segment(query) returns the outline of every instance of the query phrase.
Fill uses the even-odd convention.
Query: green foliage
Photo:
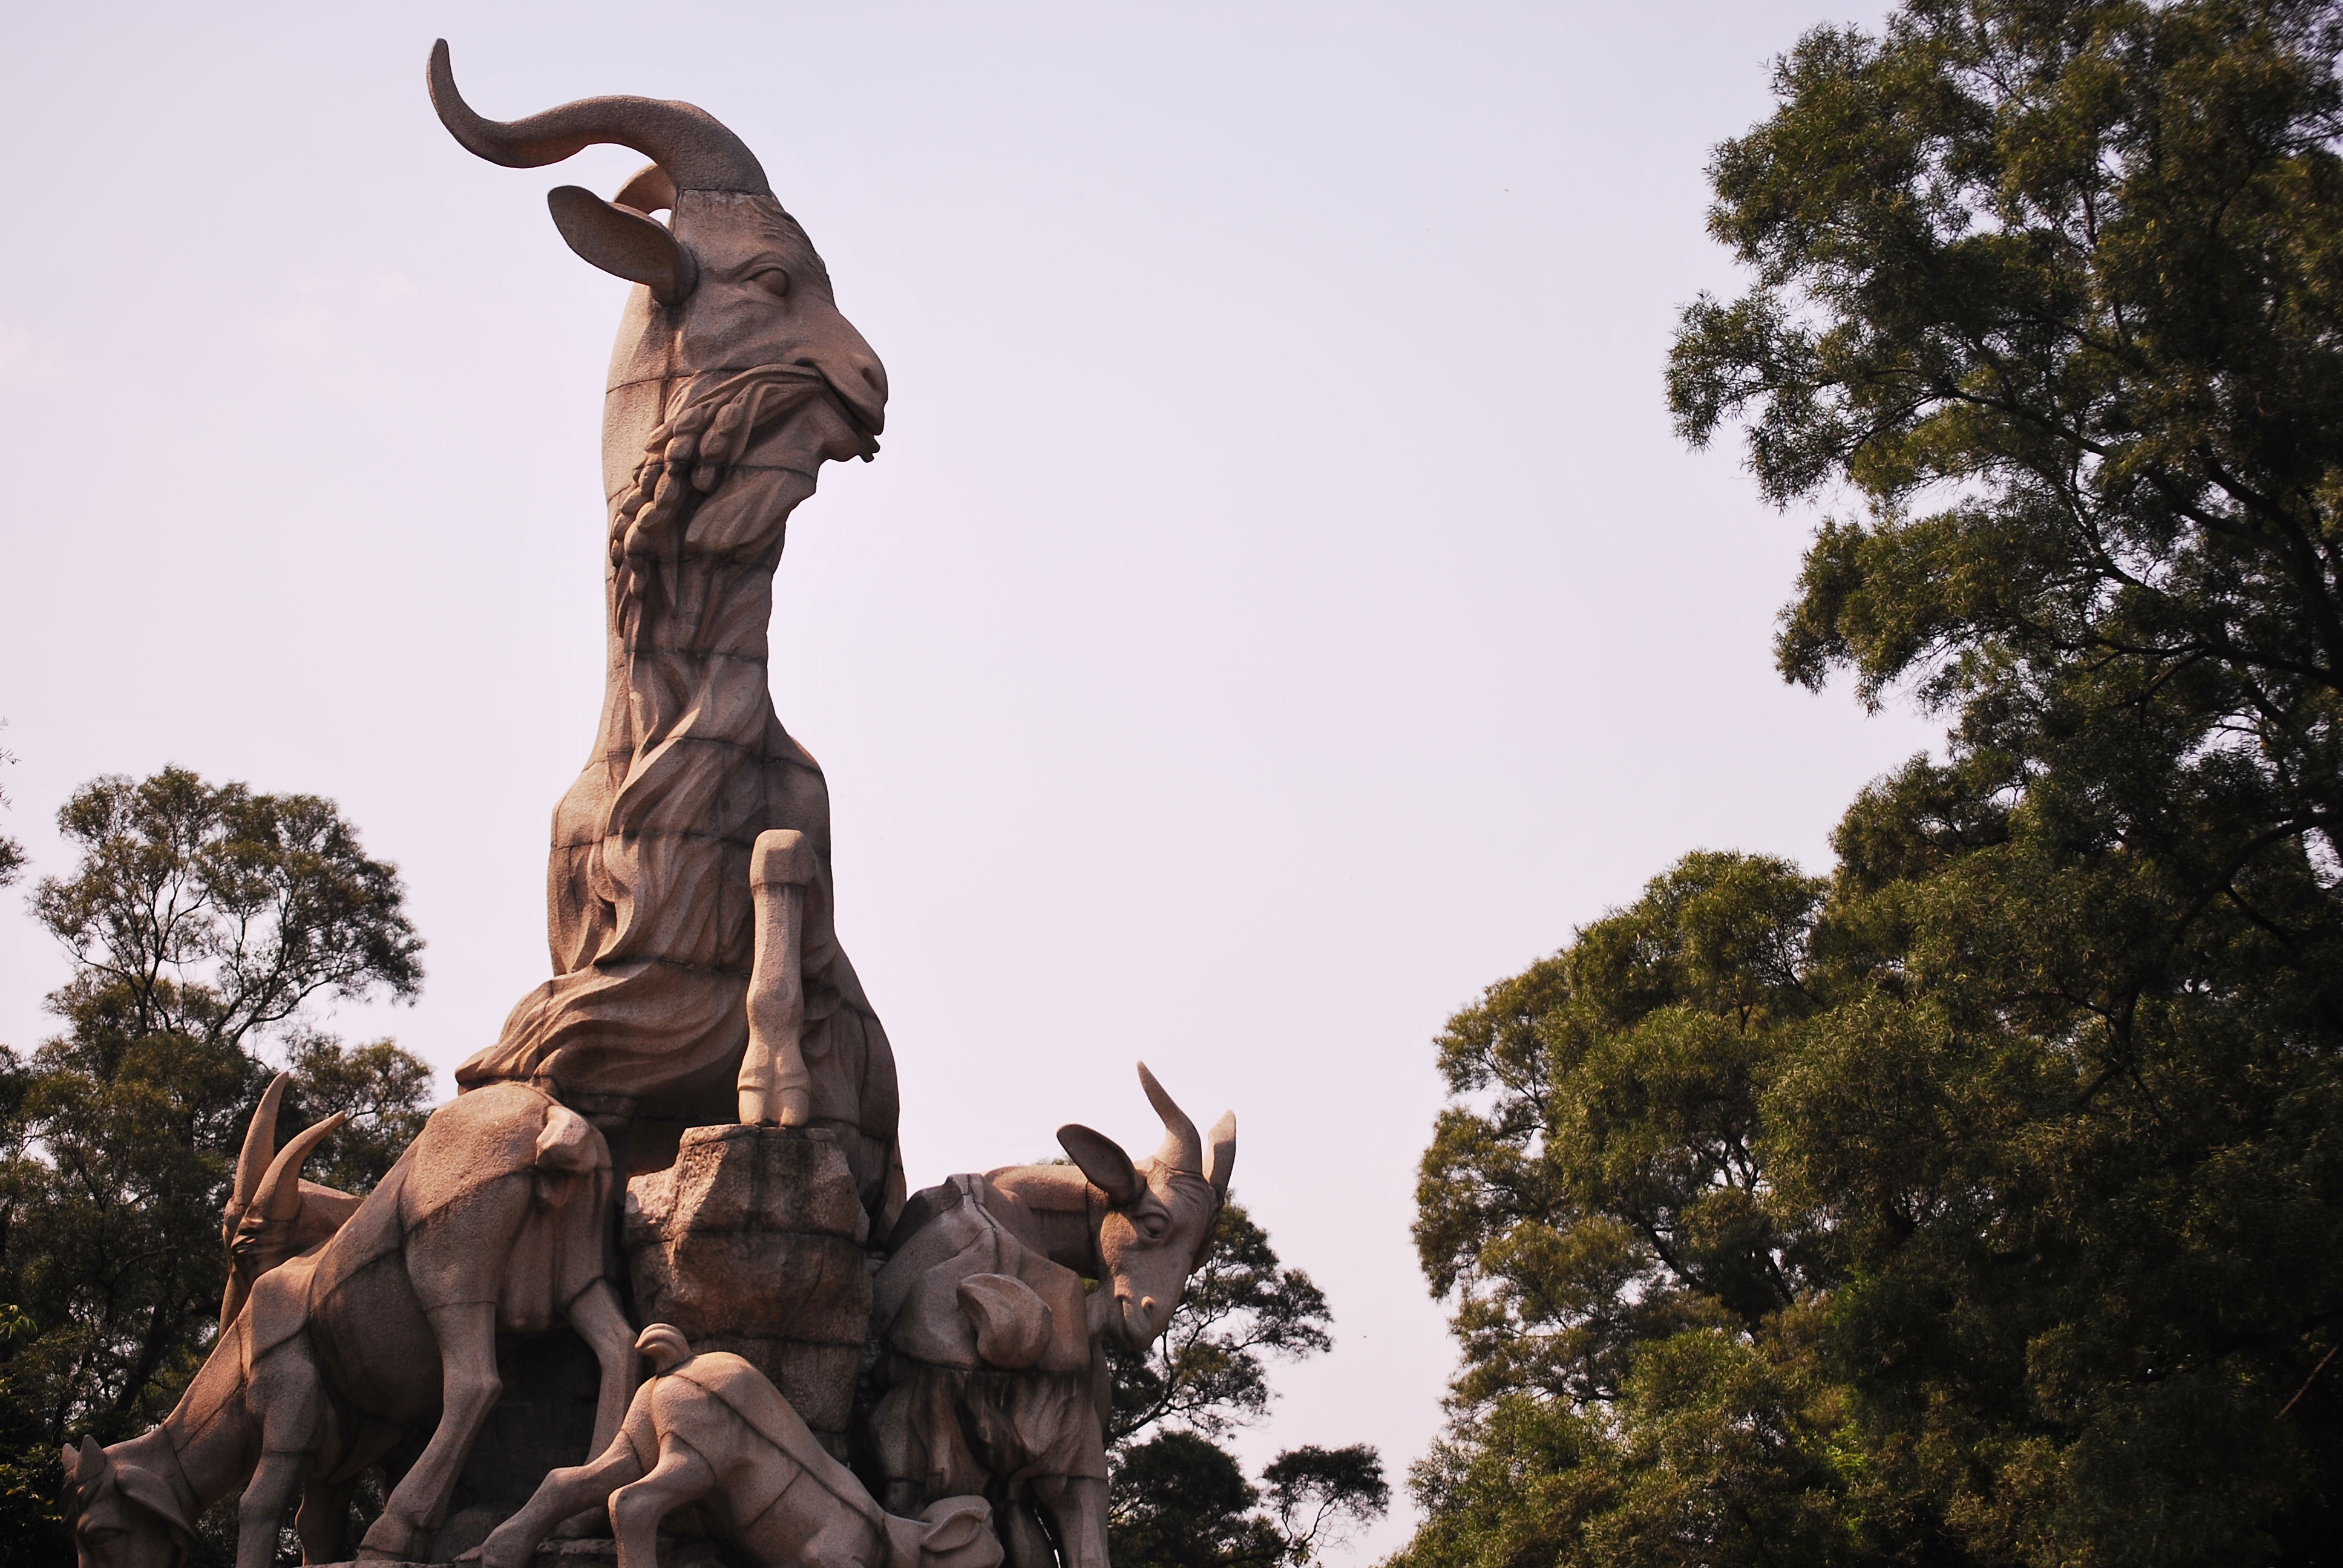
[[[1371,1447],[1302,1448],[1281,1453],[1265,1470],[1271,1513],[1258,1511],[1262,1495],[1216,1438],[1264,1414],[1271,1397],[1265,1357],[1297,1359],[1332,1348],[1326,1299],[1304,1272],[1282,1265],[1265,1233],[1239,1203],[1222,1206],[1207,1255],[1193,1272],[1166,1332],[1144,1357],[1110,1349],[1110,1551],[1119,1568],[1185,1568],[1309,1563],[1349,1526],[1380,1517],[1389,1502],[1379,1458]]]
[[[211,787],[186,769],[167,768],[146,780],[102,778],[78,790],[59,811],[59,829],[84,857],[74,878],[44,879],[34,892],[34,913],[75,959],[76,975],[50,1002],[101,1059],[119,1044],[166,1035],[193,1044],[241,1047],[248,1036],[283,1023],[319,992],[355,1000],[380,989],[408,998],[420,983],[419,941],[401,910],[402,893],[394,867],[367,859],[332,803],[316,797],[256,795],[241,784]]]
[[[1788,1027],[1814,1010],[1798,969],[1819,887],[1778,860],[1702,853],[1651,884],[1639,904],[1586,929],[1569,950],[1491,989],[1480,1005],[1454,1018],[1439,1041],[1441,1066],[1455,1101],[1441,1116],[1420,1174],[1415,1241],[1436,1291],[1458,1292],[1466,1368],[1458,1392],[1469,1402],[1528,1386],[1578,1403],[1616,1397],[1637,1344],[1690,1328],[1752,1326],[1796,1298],[1804,1235],[1783,1228],[1765,1206],[1755,1142],[1757,1098],[1772,1079]]]
[[[48,1001],[69,1027],[27,1056],[0,1047],[0,1533],[55,1532],[55,1449],[71,1436],[118,1442],[161,1418],[209,1348],[226,1274],[218,1225],[236,1151],[271,1070],[256,1053],[273,1043],[294,1076],[279,1128],[283,1135],[337,1109],[355,1116],[309,1162],[311,1178],[358,1191],[377,1181],[421,1123],[429,1069],[387,1040],[354,1049],[297,1026],[304,1003],[321,995],[414,994],[421,974],[395,869],[367,858],[331,803],[309,797],[271,797],[170,768],[142,782],[103,778],[79,790],[60,812],[60,827],[83,854],[74,876],[38,884],[34,910],[75,959],[75,974]]]
[[[1861,1561],[1860,1479],[1840,1470],[1831,1442],[1837,1401],[1805,1380],[1800,1358],[1723,1329],[1688,1329],[1644,1346],[1614,1401],[1589,1407],[1528,1393],[1509,1393],[1472,1412],[1414,1469],[1414,1490],[1429,1519],[1392,1568],[1594,1563],[1635,1568],[1697,1562],[1730,1568],[1786,1563],[1819,1565]]]
[[[2316,831],[2332,846],[2343,799],[2336,712],[2343,673],[2343,541],[2334,508],[2343,495],[2343,345],[2333,330],[2343,292],[2343,95],[2333,67],[2343,16],[2321,0],[2189,0],[2177,4],[1913,0],[1878,39],[1832,27],[1811,33],[1779,65],[1775,116],[1715,155],[1712,228],[1755,274],[1747,295],[1688,308],[1670,361],[1669,396],[1682,431],[1697,443],[1740,420],[1759,485],[1779,502],[1847,490],[1866,515],[1825,525],[1813,545],[1777,647],[1784,673],[1814,687],[1843,668],[1870,701],[1898,681],[1957,714],[1961,746],[2001,758],[2010,785],[2074,769],[2118,798],[2071,801],[2117,831],[2151,830],[2170,845],[2200,833],[2203,878]]]
[[[1264,1469],[1262,1476],[1290,1560],[1300,1564],[1320,1560],[1322,1549],[1340,1543],[1346,1525],[1369,1523],[1387,1510],[1390,1493],[1378,1452],[1367,1444],[1353,1444],[1334,1450],[1309,1444],[1282,1452]]]
[[[1126,1568],[1271,1568],[1286,1561],[1285,1542],[1267,1521],[1251,1512],[1260,1495],[1233,1458],[1211,1440],[1188,1431],[1169,1431],[1127,1447],[1117,1455],[1110,1526],[1111,1560]]]
[[[2343,956],[2308,923],[2325,897],[2298,867],[2298,908],[2265,890],[2259,903],[2306,920],[2298,945],[2239,915],[2201,911],[2154,983],[2127,965],[2127,933],[2158,930],[2154,866],[2120,854],[2080,865],[2045,851],[2025,804],[2008,812],[2003,844],[1960,852],[1921,877],[1884,875],[1877,829],[1891,811],[1934,829],[1901,789],[1939,802],[1940,771],[1916,767],[1865,795],[1839,839],[1843,869],[1826,893],[1776,860],[1699,854],[1452,1022],[1441,1048],[1455,1101],[1425,1156],[1417,1233],[1428,1275],[1459,1302],[1458,1424],[1413,1479],[1429,1520],[1403,1563],[1644,1563],[1701,1561],[2101,1563],[2301,1561],[2335,1529],[2323,1480],[2343,1464],[2343,1399],[2315,1377],[2343,1303],[2343,1084],[2332,990]],[[2092,988],[2129,987],[2127,1020]]]
[[[1780,63],[1775,115],[1715,156],[1713,228],[1752,271],[1746,294],[1688,309],[1669,365],[1673,408],[1695,443],[1739,424],[1761,488],[1776,502],[1839,497],[1861,510],[1819,529],[1776,650],[1785,676],[1815,687],[1845,671],[1867,703],[1900,688],[1952,720],[1948,746],[1866,789],[1841,821],[1826,886],[1761,859],[1697,855],[1453,1023],[1441,1047],[1453,1097],[1426,1158],[1417,1238],[1434,1287],[1455,1293],[1466,1355],[1453,1437],[1415,1476],[1430,1518],[1404,1562],[2312,1563],[2342,1539],[2343,1399],[2323,1360],[2343,1337],[2343,769],[2336,720],[2343,687],[2343,180],[2342,7],[2289,0],[2125,3],[1908,0],[1877,36],[1823,27]]]
[[[1587,927],[1565,951],[1494,986],[1441,1036],[1440,1061],[1453,1095],[1422,1164],[1415,1236],[1427,1276],[1456,1299],[1464,1363],[1456,1385],[1458,1424],[1413,1478],[1428,1522],[1400,1563],[1681,1563],[1689,1543],[1704,1562],[1834,1561],[1847,1549],[1846,1484],[1829,1452],[1845,1402],[1815,1367],[1814,1304],[1826,1281],[1828,1216],[1775,1201],[1765,1111],[1825,1006],[1815,990],[1815,919],[1825,888],[1778,859],[1700,852],[1653,881],[1636,903]]]
[[[1378,1518],[1388,1505],[1389,1490],[1374,1451],[1364,1444],[1332,1450],[1309,1445],[1282,1453],[1263,1471],[1274,1519],[1258,1511],[1262,1490],[1248,1481],[1237,1461],[1215,1442],[1190,1430],[1171,1430],[1121,1447],[1115,1459],[1110,1523],[1110,1556],[1118,1568],[1266,1568],[1318,1562],[1323,1550],[1341,1542],[1344,1527]]]
[[[9,886],[20,877],[26,857],[21,842],[5,834],[0,834],[0,887]],[[14,750],[0,746],[0,766],[14,766],[18,759]],[[0,786],[0,808],[14,804],[4,786]],[[0,718],[0,729],[5,729],[7,721]]]

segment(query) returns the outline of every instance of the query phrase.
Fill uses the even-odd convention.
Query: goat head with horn
[[[1142,1353],[1166,1329],[1193,1271],[1208,1251],[1233,1169],[1236,1121],[1226,1113],[1205,1138],[1142,1063],[1138,1075],[1166,1131],[1156,1155],[1135,1161],[1114,1141],[1079,1123],[1060,1129],[1060,1142],[1075,1164],[1008,1167],[954,1178],[910,1199],[873,1285],[873,1321],[883,1352],[876,1372],[884,1391],[868,1422],[873,1462],[887,1483],[886,1507],[905,1513],[957,1493],[990,1495],[1011,1568],[1106,1568],[1105,1346]]]
[[[278,1073],[270,1083],[254,1114],[236,1164],[231,1193],[224,1208],[222,1235],[228,1268],[219,1322],[224,1333],[241,1309],[256,1280],[285,1261],[323,1244],[346,1222],[362,1201],[357,1196],[301,1178],[301,1166],[320,1143],[347,1120],[347,1112],[336,1112],[301,1131],[280,1151],[275,1148],[275,1129],[289,1073]]]
[[[462,1088],[502,1081],[550,1083],[616,1127],[628,1116],[670,1126],[777,1119],[749,1082],[749,990],[755,960],[749,863],[760,833],[799,833],[808,862],[789,956],[803,979],[803,1058],[822,1065],[789,1116],[840,1134],[876,1225],[892,1222],[896,1088],[890,1050],[833,932],[828,793],[819,765],[781,727],[766,686],[773,580],[792,509],[812,494],[823,462],[875,454],[888,391],[884,367],[837,305],[826,266],[742,140],[698,106],[629,96],[590,97],[506,123],[483,118],[458,95],[444,40],[430,54],[428,85],[438,116],[464,148],[503,166],[542,166],[598,143],[627,146],[655,159],[608,200],[573,186],[549,193],[555,226],[581,257],[633,283],[613,350],[604,420],[609,657],[606,701],[590,763],[555,811],[548,930],[556,975],[517,1005],[496,1042],[457,1069]],[[653,1171],[672,1155],[627,1147],[629,1169]]]

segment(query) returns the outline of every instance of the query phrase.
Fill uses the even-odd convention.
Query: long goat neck
[[[1090,1280],[1100,1277],[1097,1221],[1106,1208],[1103,1196],[1093,1189],[1080,1169],[1071,1164],[1038,1164],[1003,1167],[986,1173],[985,1181],[1017,1200],[1031,1216],[1037,1232],[1038,1250],[1053,1261]]]

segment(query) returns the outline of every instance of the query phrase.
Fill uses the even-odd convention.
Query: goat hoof
[[[401,1563],[416,1561],[421,1554],[416,1550],[424,1533],[414,1527],[386,1514],[377,1520],[365,1535],[356,1559],[357,1563]]]

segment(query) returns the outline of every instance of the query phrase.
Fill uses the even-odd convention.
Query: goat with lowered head
[[[83,1568],[171,1568],[191,1540],[196,1517],[217,1499],[239,1493],[237,1568],[269,1568],[283,1512],[298,1493],[305,1558],[330,1562],[349,1483],[411,1435],[428,1435],[361,1544],[360,1559],[410,1560],[427,1552],[480,1423],[500,1393],[496,1349],[499,1334],[539,1332],[566,1322],[595,1351],[602,1373],[594,1447],[608,1443],[632,1391],[634,1337],[603,1269],[612,1168],[601,1135],[584,1119],[528,1085],[499,1084],[463,1096],[437,1111],[390,1172],[323,1245],[256,1275],[240,1309],[167,1419],[148,1433],[103,1450],[88,1440],[65,1453],[70,1521]],[[277,1211],[298,1166],[279,1155],[250,1201],[263,1215]]]
[[[1010,1166],[925,1189],[907,1202],[874,1283],[873,1326],[882,1352],[877,1372],[885,1391],[869,1420],[870,1444],[886,1481],[885,1506],[905,1513],[948,1495],[981,1493],[990,1498],[1012,1568],[1052,1568],[1051,1537],[1066,1568],[1106,1568],[1105,1344],[1141,1353],[1162,1334],[1210,1241],[1233,1172],[1236,1121],[1225,1113],[1206,1140],[1142,1063],[1139,1078],[1166,1131],[1155,1156],[1134,1162],[1116,1141],[1077,1123],[1058,1131],[1072,1165]]]

